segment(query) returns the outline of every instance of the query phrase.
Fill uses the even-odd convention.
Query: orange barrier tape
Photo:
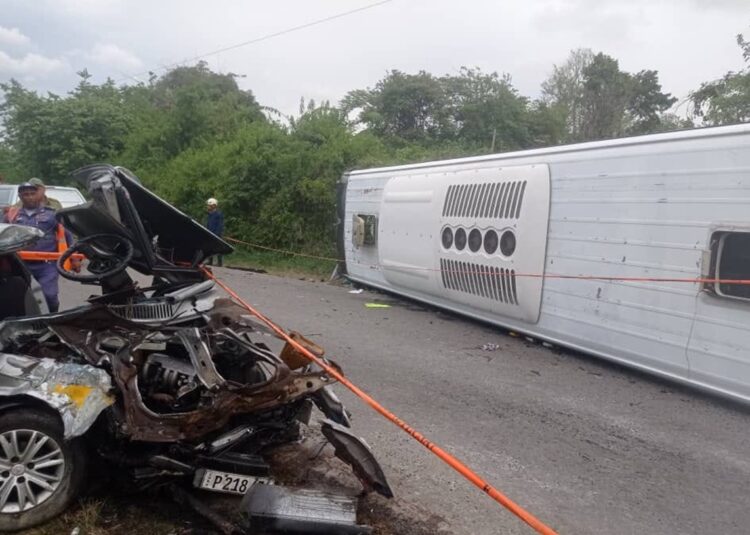
[[[311,361],[315,363],[361,399],[377,412],[407,433],[464,477],[539,533],[546,535],[556,535],[556,532],[484,480],[461,461],[432,442],[412,427],[392,413],[370,396],[350,381],[340,372],[300,344],[279,327],[246,302],[235,292],[204,267],[203,272],[221,287],[233,298],[251,313],[261,320],[293,347]]]
[[[574,280],[595,280],[609,282],[662,282],[708,284],[725,284],[750,285],[750,279],[728,279],[696,277],[674,278],[646,277],[611,276],[585,275],[570,275],[546,273],[521,273],[511,270],[512,275],[517,278],[565,279]],[[345,263],[346,261],[342,259],[298,253],[251,243],[225,236],[225,240],[256,248],[289,255],[329,261]],[[426,268],[399,266],[399,270],[406,270],[436,272],[456,274],[470,274],[500,276],[495,272],[483,270],[443,269],[439,268]],[[373,269],[382,269],[380,265],[355,262],[354,263],[368,266]]]
[[[20,258],[25,261],[57,261],[63,253],[57,252],[27,251],[18,251],[17,253]],[[84,260],[85,256],[81,254],[73,254],[70,259]]]

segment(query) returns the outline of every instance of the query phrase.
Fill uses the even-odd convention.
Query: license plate
[[[194,482],[195,487],[218,492],[243,495],[247,492],[254,483],[259,482],[268,483],[269,479],[226,472],[206,469],[206,470],[197,470]]]

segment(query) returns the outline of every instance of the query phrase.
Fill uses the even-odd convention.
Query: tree
[[[0,183],[6,182],[7,183],[15,183],[19,181],[20,174],[16,164],[15,152],[4,142],[0,140]]]
[[[626,73],[620,71],[617,60],[600,53],[594,56],[590,64],[583,69],[583,99],[581,127],[581,139],[586,140],[606,139],[623,135],[625,128],[625,114],[632,92],[632,78]]]
[[[738,72],[728,72],[719,80],[703,83],[697,91],[691,93],[690,98],[692,102],[694,116],[701,119],[707,124],[712,125],[733,124],[746,122],[750,121],[750,41],[745,40],[744,35],[740,34],[736,37],[737,45],[741,48],[746,67]]]
[[[532,103],[529,107],[526,119],[528,135],[528,142],[527,147],[547,147],[557,145],[564,141],[567,137],[566,123],[567,117],[565,110],[557,106],[552,106],[541,100]]]
[[[451,136],[447,102],[443,86],[437,78],[423,71],[413,75],[392,70],[371,89],[357,90],[348,93],[342,101],[342,108],[347,113],[356,113],[355,123],[365,127],[377,136],[388,138],[395,138],[411,142],[427,142]]]
[[[682,117],[673,113],[664,113],[660,118],[660,128],[662,132],[666,132],[694,128],[696,127],[692,119],[688,117]]]
[[[205,62],[200,62],[195,66],[175,68],[153,82],[147,93],[150,101],[149,114],[162,115],[165,119],[162,131],[157,132],[159,140],[148,140],[162,145],[169,158],[190,147],[198,146],[209,140],[222,139],[232,135],[243,125],[255,121],[264,121],[265,117],[252,92],[241,90],[236,81],[237,75],[216,73],[210,70]]]
[[[581,139],[582,135],[584,117],[583,113],[584,101],[584,70],[593,62],[594,54],[590,49],[577,49],[572,51],[564,64],[560,66],[554,65],[552,75],[542,83],[542,100],[548,108],[555,109],[556,113],[565,115],[568,135],[566,140],[574,141]]]
[[[669,93],[663,93],[656,70],[643,70],[634,75],[621,70],[616,59],[601,53],[595,54],[585,48],[572,51],[566,63],[559,67],[555,66],[552,75],[543,83],[542,90],[543,100],[549,108],[566,115],[567,134],[564,140],[573,142],[642,134],[663,131],[671,126],[662,123],[663,114],[677,101]]]
[[[658,73],[654,70],[643,70],[631,77],[630,95],[626,109],[627,114],[626,134],[631,135],[643,134],[671,129],[665,121],[664,115],[678,100],[669,94],[662,93],[662,87],[658,80]]]
[[[477,68],[462,67],[457,75],[433,76],[422,71],[415,75],[391,71],[371,89],[350,91],[341,104],[343,111],[349,115],[355,114],[354,124],[365,129],[397,150],[397,159],[412,157],[417,160],[432,156],[457,156],[493,150],[509,150],[533,146],[541,138],[551,139],[549,133],[540,134],[550,125],[532,124],[543,117],[537,111],[544,110],[544,121],[548,121],[554,116],[546,113],[546,108],[533,106],[527,98],[518,94],[508,74],[486,73]]]
[[[469,145],[489,149],[509,150],[529,146],[529,134],[525,118],[527,113],[528,99],[519,95],[517,91],[512,85],[510,76],[506,74],[501,76],[496,72],[485,74],[480,69],[462,67],[458,76],[445,76],[439,80],[443,86],[453,125],[452,131],[457,139]]]
[[[28,175],[38,175],[53,182],[64,182],[71,170],[90,163],[109,159],[121,151],[130,125],[130,115],[122,105],[121,94],[111,80],[97,86],[90,84],[88,71],[78,73],[81,79],[77,87],[63,98],[53,94],[43,97],[32,91],[27,90],[15,80],[0,86],[4,94],[4,103],[0,108],[7,146],[13,150],[19,169]]]

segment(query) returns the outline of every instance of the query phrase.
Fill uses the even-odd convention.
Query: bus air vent
[[[443,217],[469,218],[516,219],[520,217],[527,181],[510,181],[474,184],[455,184],[449,186],[445,198],[442,213]]]
[[[514,305],[519,305],[517,290],[515,270],[461,261],[446,259],[441,259],[440,264],[443,287],[454,291],[471,294],[488,299]]]

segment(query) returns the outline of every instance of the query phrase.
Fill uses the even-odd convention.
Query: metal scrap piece
[[[360,438],[351,433],[347,428],[330,420],[323,420],[321,426],[323,434],[334,447],[336,456],[352,466],[354,472],[367,491],[374,490],[388,499],[393,497],[393,493],[377,460],[367,444]]]
[[[186,329],[179,330],[176,334],[187,350],[194,368],[199,379],[208,389],[216,389],[226,382],[216,369],[208,347],[201,337],[199,328]]]
[[[313,401],[328,419],[347,428],[351,428],[351,421],[348,413],[343,404],[330,386],[327,386],[313,394]]]
[[[371,533],[371,527],[356,524],[357,499],[350,496],[325,492],[311,489],[293,489],[288,487],[259,484],[254,484],[241,501],[241,510],[248,518],[250,525],[250,533],[254,533],[257,528],[277,532],[286,532],[333,535],[354,535]]]

